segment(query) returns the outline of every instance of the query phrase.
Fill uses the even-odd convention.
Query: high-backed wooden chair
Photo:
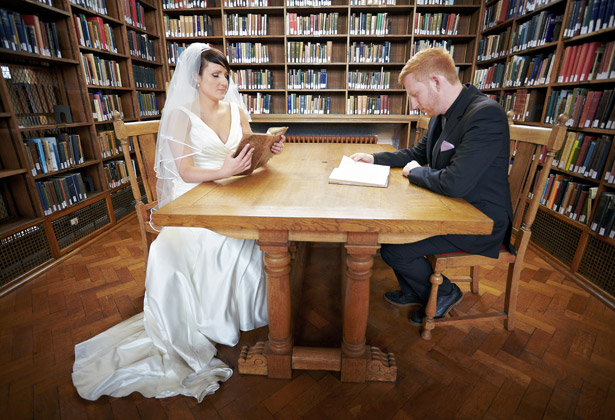
[[[552,128],[548,128],[513,124],[509,112],[509,119],[511,146],[511,165],[509,169],[509,183],[514,217],[513,222],[514,244],[516,255],[502,248],[497,259],[462,252],[427,256],[433,270],[430,280],[432,285],[429,300],[426,306],[421,335],[425,339],[431,339],[431,330],[437,325],[449,325],[459,323],[467,323],[483,320],[504,319],[505,327],[509,330],[514,330],[516,304],[520,274],[531,233],[531,228],[537,212],[542,193],[548,178],[554,155],[561,147],[566,136],[565,115],[560,116],[556,125]],[[505,294],[504,310],[500,312],[481,313],[435,319],[438,286],[443,282],[442,273],[447,269],[455,269],[461,267],[470,267],[470,276],[448,276],[449,280],[456,282],[462,281],[471,282],[471,292],[478,295],[479,279],[479,266],[484,265],[508,264],[508,273]],[[533,199],[528,198],[532,184]],[[543,163],[539,163],[541,154],[545,154]],[[540,170],[537,181],[533,182],[538,170]]]
[[[154,169],[157,133],[159,128],[159,120],[124,123],[118,112],[114,112],[114,127],[115,135],[121,143],[124,158],[129,176],[132,192],[136,203],[135,208],[141,233],[145,260],[147,262],[150,244],[155,238],[158,232],[150,226],[150,209],[157,205],[156,186],[157,179]],[[142,196],[136,174],[134,170],[129,143],[131,136],[134,149],[134,155],[141,178],[146,198],[146,204],[141,200]]]
[[[429,125],[430,119],[430,118],[425,115],[421,114],[418,119],[417,122],[416,131],[415,129],[414,146],[416,146],[417,145],[419,141],[427,131]]]

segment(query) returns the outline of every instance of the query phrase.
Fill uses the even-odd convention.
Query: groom
[[[509,248],[512,212],[508,180],[509,152],[509,132],[506,114],[500,105],[480,92],[471,84],[461,85],[452,58],[444,48],[431,48],[419,52],[407,62],[399,77],[408,94],[410,109],[419,109],[431,118],[427,132],[414,148],[371,154],[359,153],[352,156],[354,160],[403,168],[402,173],[411,183],[450,197],[461,197],[494,220],[491,235],[442,235],[407,244],[383,244],[381,250],[382,259],[393,268],[401,290],[385,292],[384,299],[396,306],[424,305],[410,317],[413,324],[421,325],[431,286],[429,278],[433,271],[425,255],[464,251],[496,258],[503,242]],[[438,291],[436,319],[443,317],[463,299],[463,292],[443,275],[443,282]]]

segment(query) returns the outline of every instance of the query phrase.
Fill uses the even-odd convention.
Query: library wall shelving
[[[567,123],[569,132],[565,144],[556,157],[535,223],[531,240],[545,256],[611,306],[615,308],[615,203],[613,198],[615,191],[613,162],[615,158],[613,139],[615,132],[613,109],[615,81],[614,55],[615,15],[615,0],[568,1],[558,0],[491,0],[484,3],[473,83],[514,113],[514,121],[550,127],[561,112],[569,117]]]
[[[289,135],[309,133],[330,133],[334,124],[343,125],[347,135],[368,135],[386,132],[389,140],[398,147],[408,146],[414,116],[409,116],[405,91],[397,80],[397,75],[412,53],[426,46],[443,45],[449,49],[458,63],[462,80],[471,82],[479,16],[481,8],[480,0],[442,1],[437,4],[433,1],[387,0],[163,0],[161,6],[168,64],[171,75],[180,52],[191,42],[207,42],[226,53],[244,101],[251,112],[254,125],[258,127],[281,123],[290,125]]]
[[[2,78],[0,85],[1,106],[0,115],[0,293],[6,292],[83,244],[134,211],[132,195],[122,171],[123,160],[115,142],[109,117],[112,110],[120,110],[127,121],[158,117],[164,102],[165,69],[159,35],[161,23],[158,8],[153,0],[151,4],[129,0],[21,0],[17,2],[1,0],[0,5],[3,32],[0,46]]]

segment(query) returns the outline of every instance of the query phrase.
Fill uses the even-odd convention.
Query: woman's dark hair
[[[201,74],[204,68],[207,67],[208,63],[212,63],[220,65],[226,68],[227,72],[227,78],[228,80],[231,71],[230,66],[227,59],[223,53],[217,49],[213,48],[209,48],[201,53],[201,62],[199,70],[199,74]]]

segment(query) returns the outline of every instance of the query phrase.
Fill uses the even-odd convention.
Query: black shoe
[[[447,315],[449,311],[463,301],[463,293],[457,285],[453,284],[453,290],[450,294],[443,296],[437,298],[437,307],[434,319],[442,318]],[[424,307],[413,313],[410,319],[410,322],[415,325],[421,326],[423,318],[426,316]]]
[[[400,289],[395,291],[389,291],[384,294],[384,300],[392,304],[397,306],[404,307],[414,305],[422,305],[423,303],[417,295],[412,292],[405,295]]]

